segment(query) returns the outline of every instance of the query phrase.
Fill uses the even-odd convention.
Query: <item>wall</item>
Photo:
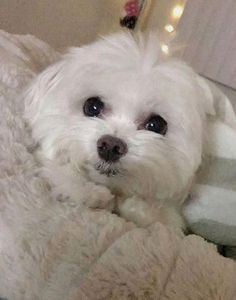
[[[22,34],[31,33],[48,42],[56,48],[62,48],[66,46],[78,45],[90,42],[97,36],[98,32],[105,33],[116,30],[119,26],[119,19],[121,7],[125,0],[51,0],[0,0],[0,28],[10,32]]]
[[[236,6],[236,0],[199,0],[197,1],[188,1],[186,6],[178,28],[178,38],[183,45],[182,58],[192,65],[197,72],[213,80],[236,89]]]

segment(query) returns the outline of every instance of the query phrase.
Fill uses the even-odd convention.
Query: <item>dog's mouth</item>
[[[99,161],[101,162],[96,163],[95,168],[99,173],[108,177],[113,177],[117,175],[121,174],[121,169],[117,164],[113,163],[109,163],[104,161]]]

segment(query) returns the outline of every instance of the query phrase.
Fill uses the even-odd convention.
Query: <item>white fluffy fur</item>
[[[180,208],[187,195],[201,162],[205,121],[205,113],[211,111],[211,98],[204,83],[191,69],[183,63],[163,56],[159,42],[154,34],[145,38],[140,35],[135,38],[128,34],[121,33],[110,36],[87,46],[71,49],[62,59],[39,75],[28,90],[26,98],[26,117],[32,126],[33,136],[39,143],[39,156],[44,166],[44,172],[51,182],[56,194],[65,200],[94,207],[116,208],[122,216],[144,227],[157,219],[180,227]],[[101,162],[98,156],[96,147],[97,141],[104,134],[114,135],[124,140],[128,146],[128,153],[117,163],[113,165],[103,164],[103,168],[111,168],[119,171],[117,175],[108,177],[96,171],[95,166]],[[168,133],[164,136],[144,130],[137,130],[138,126],[152,113],[160,114],[168,123]],[[106,106],[102,118],[90,118],[83,115],[83,106],[85,100],[92,96],[101,96]]]

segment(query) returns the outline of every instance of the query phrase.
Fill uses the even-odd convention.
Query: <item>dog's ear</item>
[[[203,78],[199,76],[198,81],[204,95],[202,104],[206,113],[207,114],[215,117],[215,118],[220,120],[230,125],[236,126],[236,116],[234,110],[230,101],[226,95],[213,83],[208,80]]]
[[[64,64],[63,61],[60,61],[50,66],[46,69],[33,80],[30,85],[27,89],[24,94],[25,118],[30,124],[34,124],[38,118],[41,114],[43,109],[45,109],[45,101],[48,101],[47,96],[52,88],[60,81],[61,76],[61,72]]]
[[[201,95],[202,93],[201,102],[202,107],[203,105],[204,111],[207,115],[214,115],[216,114],[214,106],[214,97],[213,95],[210,87],[206,80],[202,77],[201,76],[197,76],[198,86],[199,84]]]

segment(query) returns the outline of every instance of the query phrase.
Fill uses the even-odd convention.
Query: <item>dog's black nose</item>
[[[101,158],[106,161],[109,162],[114,162],[118,160],[127,153],[127,144],[119,138],[108,135],[103,135],[97,142],[97,150],[100,157]]]

